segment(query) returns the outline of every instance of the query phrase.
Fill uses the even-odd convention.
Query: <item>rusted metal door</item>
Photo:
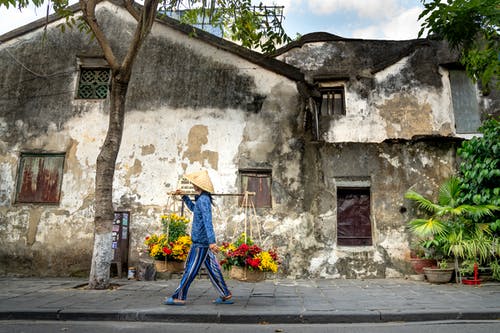
[[[253,196],[249,196],[249,200],[252,200],[254,207],[259,208],[272,207],[271,196],[271,178],[269,173],[249,173],[242,176],[242,185],[243,191],[253,192],[256,194]],[[241,201],[240,205],[244,203]]]
[[[369,189],[338,189],[337,194],[337,239],[338,245],[351,246],[365,246],[372,245],[372,236],[370,216],[370,193]]]

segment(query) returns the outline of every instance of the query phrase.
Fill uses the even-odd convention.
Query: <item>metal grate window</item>
[[[110,68],[92,69],[81,68],[80,75],[78,90],[78,99],[106,99],[109,89],[110,75]]]

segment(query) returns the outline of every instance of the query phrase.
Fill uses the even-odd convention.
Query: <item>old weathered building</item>
[[[263,244],[276,246],[283,259],[281,274],[291,277],[398,277],[408,272],[409,239],[405,226],[408,216],[404,194],[409,188],[430,192],[455,170],[455,151],[462,138],[477,131],[481,114],[490,113],[496,104],[477,90],[456,66],[456,57],[440,42],[425,40],[401,41],[376,41],[345,39],[324,33],[309,34],[281,49],[271,59],[201,31],[190,37],[189,29],[166,17],[156,22],[136,62],[128,94],[124,132],[114,180],[114,203],[116,211],[130,214],[121,230],[128,239],[128,264],[136,264],[142,254],[144,236],[159,230],[161,214],[181,207],[166,194],[176,188],[183,173],[205,168],[211,173],[217,194],[214,224],[220,241],[229,240],[243,231],[245,217],[257,239],[260,231]],[[56,25],[61,22],[53,16],[45,32],[41,21],[0,36],[0,180],[0,275],[87,275],[90,267],[93,236],[93,212],[95,161],[107,129],[109,69],[96,42],[75,30],[61,33]],[[101,1],[97,13],[114,46],[122,57],[135,21],[122,7],[111,1]],[[255,212],[240,206],[241,195],[247,189],[257,192]]]

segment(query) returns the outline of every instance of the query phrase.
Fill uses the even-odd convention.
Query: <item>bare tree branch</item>
[[[107,39],[104,33],[99,25],[95,16],[95,9],[97,1],[95,0],[80,0],[80,5],[82,12],[82,17],[87,24],[88,24],[95,36],[95,37],[102,49],[105,57],[108,63],[113,70],[119,70],[119,65]]]
[[[129,48],[122,65],[122,68],[124,71],[123,75],[130,76],[131,72],[131,68],[134,61],[146,37],[149,33],[155,20],[158,6],[160,0],[145,0],[140,18],[134,34],[133,40],[130,42]]]
[[[140,20],[140,13],[134,5],[135,1],[133,0],[124,0],[125,7],[132,16],[138,21]]]

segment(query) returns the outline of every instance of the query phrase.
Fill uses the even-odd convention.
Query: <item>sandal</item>
[[[232,296],[231,293],[230,295],[223,297],[219,297],[212,303],[219,304],[234,304],[234,302],[235,301],[231,300]]]
[[[185,301],[180,300],[176,299],[174,299],[171,297],[167,299],[165,299],[162,303],[162,304],[167,305],[183,306],[185,305]]]

